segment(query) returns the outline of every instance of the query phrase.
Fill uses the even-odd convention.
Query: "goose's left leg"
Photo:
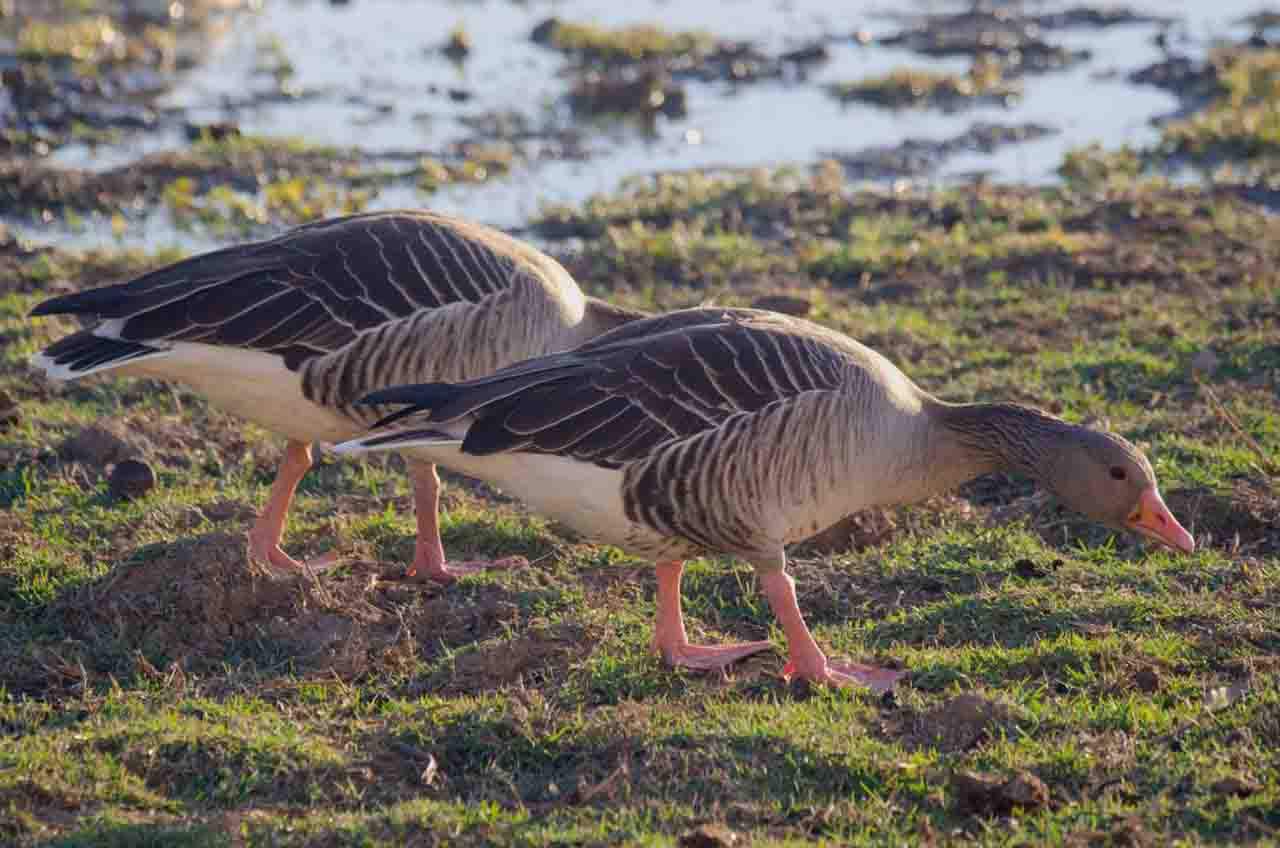
[[[740,659],[770,648],[772,643],[766,641],[710,646],[699,646],[689,644],[682,617],[680,585],[683,569],[683,562],[667,562],[656,564],[657,584],[657,613],[653,645],[667,663],[673,666],[709,670],[725,667]]]
[[[794,580],[782,568],[760,574],[760,578],[771,607],[782,625],[788,641],[790,658],[784,670],[784,677],[796,675],[812,681],[835,685],[862,684],[878,694],[889,691],[907,672],[842,661],[828,661],[809,631],[797,602]]]
[[[283,551],[280,546],[288,513],[298,484],[313,464],[311,443],[291,439],[287,444],[284,457],[272,486],[268,499],[248,535],[250,556],[280,569],[301,570],[303,565]],[[324,571],[338,564],[338,558],[332,553],[306,563],[315,571]]]
[[[460,576],[488,569],[520,567],[529,564],[524,557],[516,556],[490,561],[447,562],[439,530],[439,503],[440,481],[435,464],[409,460],[407,464],[413,487],[418,531],[415,546],[415,559],[404,576],[416,580],[432,580],[442,583],[451,583]]]

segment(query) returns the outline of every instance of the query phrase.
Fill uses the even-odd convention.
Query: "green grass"
[[[1272,839],[1280,823],[1280,617],[1280,503],[1271,469],[1280,457],[1277,222],[1234,199],[1138,178],[1110,182],[1106,191],[988,186],[921,193],[855,192],[826,166],[739,175],[663,176],[540,218],[541,232],[582,239],[562,260],[599,295],[654,308],[790,293],[818,320],[873,344],[929,389],[951,399],[1006,398],[1042,404],[1073,420],[1098,419],[1149,447],[1169,503],[1203,543],[1196,555],[1178,558],[1060,512],[1022,481],[998,476],[890,516],[896,526],[878,545],[828,554],[799,545],[792,566],[810,627],[834,656],[902,663],[912,674],[892,700],[783,684],[784,642],[746,564],[717,558],[690,562],[684,586],[689,629],[699,641],[772,638],[778,650],[746,662],[727,679],[668,671],[648,649],[655,590],[649,565],[574,538],[487,488],[448,477],[443,538],[453,557],[525,555],[529,568],[468,578],[447,589],[393,580],[413,551],[411,501],[399,459],[321,463],[301,485],[285,546],[299,556],[338,549],[348,565],[318,583],[270,579],[244,563],[243,536],[273,477],[279,442],[178,387],[98,378],[55,390],[29,372],[25,357],[75,325],[66,319],[27,320],[26,312],[64,280],[80,286],[137,272],[161,257],[42,249],[7,253],[0,313],[0,390],[20,406],[0,443],[0,840],[35,845],[671,844],[695,825],[714,822],[761,844],[914,844],[929,838],[1003,845],[1142,839],[1157,845]],[[104,467],[67,452],[66,439],[92,424],[110,429],[156,468],[159,486],[141,502],[112,501]],[[988,818],[958,810],[954,773],[1035,774],[1049,789],[1049,806]],[[991,703],[992,717],[968,722],[956,705],[966,692]]]

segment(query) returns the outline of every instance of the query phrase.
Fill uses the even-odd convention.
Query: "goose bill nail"
[[[1128,518],[1127,526],[1134,531],[1151,538],[1171,548],[1187,553],[1193,552],[1195,548],[1194,537],[1175,519],[1158,492],[1154,487],[1143,492],[1134,510]]]

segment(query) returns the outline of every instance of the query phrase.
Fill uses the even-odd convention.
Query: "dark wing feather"
[[[119,337],[132,342],[185,341],[268,350],[282,354],[292,368],[309,356],[333,351],[352,341],[360,332],[388,321],[460,301],[474,302],[511,285],[522,276],[536,274],[507,237],[485,228],[423,213],[381,212],[327,220],[300,227],[273,239],[228,248],[196,256],[123,283],[44,301],[31,314],[86,313],[123,321]]]
[[[646,336],[636,334],[628,324],[628,338],[602,346],[596,340],[576,350],[531,360],[468,383],[404,387],[375,394],[368,402],[412,404],[379,424],[426,412],[426,420],[439,423],[473,416],[462,450],[477,456],[510,451],[554,453],[612,467],[636,459],[662,443],[716,427],[735,414],[759,410],[773,402],[808,391],[839,389],[852,365],[848,352],[831,343],[829,335],[810,324],[772,315],[728,316]]]

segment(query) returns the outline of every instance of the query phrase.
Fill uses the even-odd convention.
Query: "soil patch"
[[[249,561],[244,536],[218,532],[175,543],[143,548],[106,578],[59,599],[44,612],[43,622],[65,634],[55,650],[45,646],[20,646],[1,679],[14,691],[48,694],[98,674],[124,675],[175,666],[189,672],[205,673],[248,660],[260,667],[288,667],[295,673],[327,675],[350,681],[380,670],[407,669],[412,662],[475,642],[486,643],[460,656],[450,676],[420,683],[417,688],[483,689],[564,668],[589,652],[592,641],[575,625],[537,626],[508,639],[521,625],[522,610],[511,592],[495,585],[443,589],[383,580],[384,568],[374,563],[355,563],[343,572],[318,580],[305,575],[281,574]]]
[[[519,682],[534,684],[536,678],[547,680],[562,678],[572,664],[588,655],[593,641],[585,626],[563,623],[551,626],[537,626],[526,631],[514,639],[485,644],[459,655],[448,672],[440,681],[448,692],[482,692]]]
[[[909,709],[900,710],[882,723],[882,731],[888,736],[896,738],[910,750],[933,748],[945,753],[957,753],[972,750],[1003,734],[1012,732],[1019,726],[1021,719],[1014,705],[998,700],[991,700],[975,693],[966,693],[956,696],[932,709],[922,713]]]

